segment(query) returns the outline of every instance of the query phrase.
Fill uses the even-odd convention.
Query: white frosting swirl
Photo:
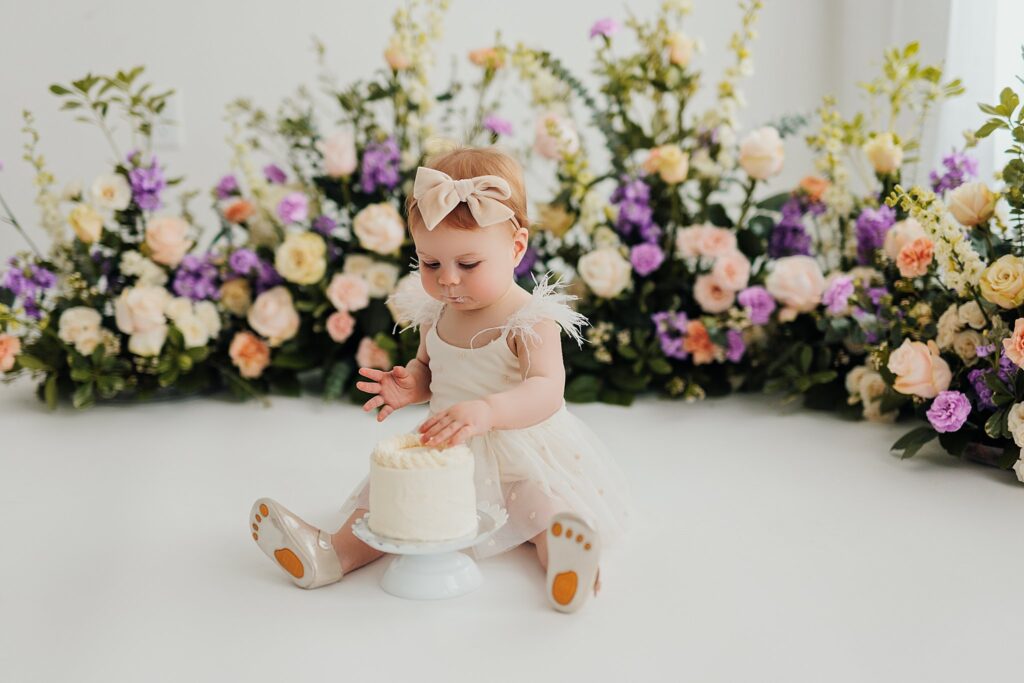
[[[472,458],[472,452],[464,444],[443,449],[423,447],[418,434],[405,434],[380,441],[373,451],[371,458],[378,466],[396,469],[437,469],[451,466],[467,458]]]

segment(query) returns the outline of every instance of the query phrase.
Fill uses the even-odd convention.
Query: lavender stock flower
[[[484,119],[482,126],[496,135],[512,135],[514,131],[511,122],[495,114],[489,114]]]
[[[954,151],[942,159],[942,165],[945,170],[941,174],[936,171],[930,173],[929,178],[933,191],[939,194],[952,190],[960,186],[969,178],[977,177],[978,171],[978,161],[967,154]]]
[[[237,179],[234,175],[229,174],[222,177],[215,188],[215,192],[218,199],[224,199],[239,193],[239,187]]]
[[[684,347],[684,342],[688,321],[686,314],[681,312],[662,311],[652,315],[651,319],[654,324],[662,351],[666,357],[684,360],[689,356]]]
[[[287,180],[287,175],[280,167],[272,163],[267,165],[263,169],[264,175],[268,182],[275,184],[284,184]]]
[[[176,272],[172,286],[173,291],[179,296],[186,297],[195,301],[217,299],[219,295],[218,269],[214,263],[212,255],[199,256],[189,254],[183,258]]]
[[[883,247],[887,232],[895,222],[896,215],[894,209],[883,204],[877,209],[865,208],[857,218],[855,228],[857,244],[858,259],[861,264],[871,264],[875,251]]]
[[[396,141],[391,137],[382,142],[369,144],[363,154],[360,184],[363,193],[370,194],[382,187],[389,191],[397,186],[400,180],[399,169],[400,153]]]
[[[144,210],[151,211],[161,208],[162,204],[160,196],[167,184],[162,170],[158,164],[158,159],[154,156],[149,167],[138,166],[129,170],[129,180],[134,199],[138,206]]]

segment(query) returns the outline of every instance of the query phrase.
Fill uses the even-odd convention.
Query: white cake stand
[[[379,535],[370,530],[368,524],[369,512],[352,525],[354,535],[371,547],[386,553],[397,555],[390,563],[381,581],[381,586],[387,593],[404,599],[425,600],[443,599],[461,596],[479,587],[482,583],[482,574],[471,557],[459,551],[484,541],[507,522],[507,512],[502,508],[481,506],[477,511],[478,529],[473,533],[460,538],[439,542],[417,542],[397,540]]]

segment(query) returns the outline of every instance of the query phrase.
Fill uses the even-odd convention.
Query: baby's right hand
[[[381,406],[377,418],[378,422],[382,421],[394,411],[407,405],[411,402],[415,394],[416,382],[412,374],[403,366],[396,366],[387,372],[372,368],[360,368],[359,374],[373,381],[369,382],[361,381],[356,384],[357,388],[366,393],[376,394],[363,405],[364,411],[369,411]]]

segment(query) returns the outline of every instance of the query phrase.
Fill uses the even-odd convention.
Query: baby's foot
[[[329,535],[308,524],[276,502],[266,497],[256,501],[251,511],[250,520],[252,536],[262,551],[287,573],[295,584],[303,588],[310,589],[336,582],[342,577],[342,570]]]
[[[554,516],[547,530],[548,565],[547,570],[547,594],[552,607],[559,611],[568,613],[575,612],[585,603],[593,586],[595,594],[598,587],[598,564],[600,557],[600,543],[596,532],[577,515],[569,513],[561,513]]]

